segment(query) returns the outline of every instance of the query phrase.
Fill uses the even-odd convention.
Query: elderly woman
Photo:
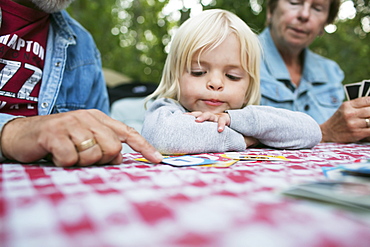
[[[264,52],[264,58],[261,65],[261,91],[262,95],[261,104],[304,112],[312,116],[320,125],[323,136],[322,142],[356,142],[370,136],[369,120],[370,114],[370,97],[360,98],[342,103],[344,96],[342,82],[344,75],[339,66],[333,61],[312,52],[308,48],[315,38],[323,34],[325,26],[333,22],[337,15],[341,0],[267,0],[267,27],[260,35],[260,39]]]

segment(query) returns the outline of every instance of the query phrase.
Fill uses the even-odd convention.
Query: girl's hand
[[[259,143],[259,142],[256,138],[252,137],[248,137],[244,136],[244,138],[246,145],[247,149],[249,147],[254,147],[258,145]]]
[[[217,131],[221,133],[224,130],[225,126],[229,126],[231,121],[228,113],[217,113],[205,112],[196,111],[192,112],[184,113],[186,114],[194,116],[196,118],[195,121],[200,123],[205,121],[216,122],[218,123]]]

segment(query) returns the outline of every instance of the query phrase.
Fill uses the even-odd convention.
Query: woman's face
[[[330,0],[278,0],[277,6],[273,11],[273,13],[268,12],[268,18],[270,25],[272,38],[279,50],[291,50],[293,49],[299,52],[310,45],[318,35],[322,34],[327,23],[328,13],[329,15]]]

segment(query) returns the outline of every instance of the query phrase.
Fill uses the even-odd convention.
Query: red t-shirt
[[[37,106],[46,51],[47,38],[49,27],[49,14],[26,7],[9,0],[0,0],[0,4],[2,12],[2,21],[0,31],[0,112],[15,115],[32,116],[38,114]]]

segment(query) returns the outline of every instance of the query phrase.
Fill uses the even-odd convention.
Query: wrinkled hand
[[[320,125],[323,137],[321,142],[344,142],[342,143],[356,142],[362,140],[370,140],[370,128],[368,128],[365,119],[370,118],[370,97],[363,97],[348,101],[344,102],[334,114],[324,123]]]
[[[74,165],[85,166],[95,164],[120,164],[122,161],[121,149],[122,147],[121,143],[126,143],[133,149],[143,154],[143,156],[152,162],[157,163],[161,162],[162,157],[137,131],[119,121],[113,119],[109,117],[102,112],[97,110],[79,110],[70,112],[43,116],[39,116],[14,119],[4,126],[1,137],[1,147],[4,157],[21,162],[31,162],[39,160],[49,155],[56,166],[70,166]],[[76,146],[89,139],[96,139],[96,144],[83,150],[77,151]]]
[[[190,112],[186,113],[186,114],[194,116],[196,118],[195,121],[200,123],[205,121],[209,121],[218,123],[217,131],[220,132],[221,132],[224,130],[225,126],[229,126],[230,124],[230,117],[228,113],[215,113],[207,112],[193,111],[195,112]]]

